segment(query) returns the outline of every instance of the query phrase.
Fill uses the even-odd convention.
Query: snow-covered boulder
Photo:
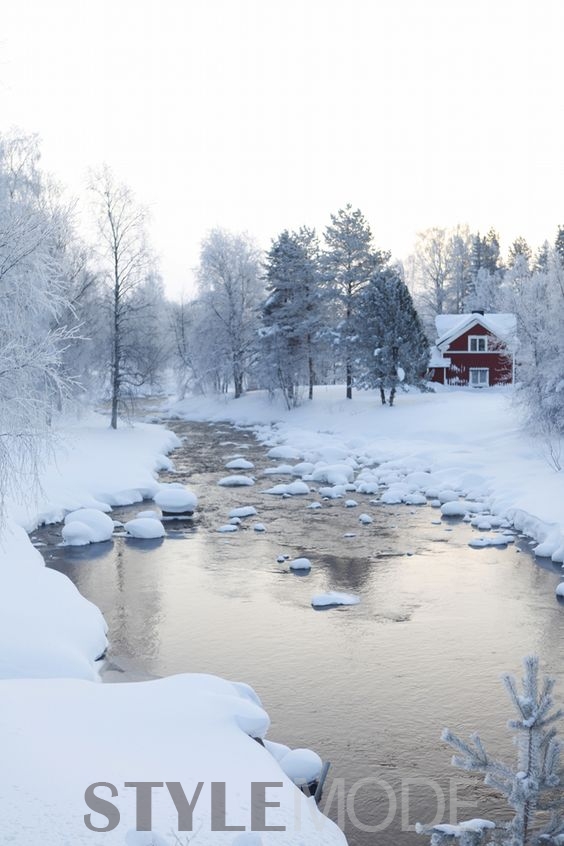
[[[345,485],[353,481],[354,477],[354,469],[348,464],[343,463],[341,464],[323,465],[314,469],[312,475],[313,481],[317,482],[326,483],[330,485]]]
[[[442,502],[440,503],[445,503],[459,499],[458,498],[458,493],[451,489],[446,488],[439,490],[437,498]]]
[[[364,525],[368,525],[372,523],[374,519],[368,514],[364,513],[360,515],[358,519],[360,523]]]
[[[282,460],[299,460],[302,456],[300,451],[290,446],[282,445],[271,448],[267,453],[267,458]]]
[[[130,537],[141,539],[153,539],[163,537],[166,533],[163,525],[159,520],[152,518],[140,518],[138,517],[125,523],[124,529]]]
[[[87,525],[79,521],[75,521],[63,526],[62,531],[62,537],[65,545],[70,546],[83,546],[88,545],[93,542],[92,532]]]
[[[351,594],[339,592],[329,592],[324,594],[320,594],[313,597],[311,601],[312,606],[317,607],[325,607],[343,605],[354,605],[360,603],[360,599],[358,596]]]
[[[164,514],[175,515],[189,515],[193,513],[197,506],[197,498],[195,494],[183,485],[172,484],[162,485],[153,498],[155,503],[160,507]]]
[[[317,510],[322,508],[322,504],[318,501],[314,501],[307,506],[308,509]]]
[[[254,468],[254,464],[250,461],[244,458],[240,457],[232,460],[226,463],[225,468],[231,470],[249,470]]]
[[[467,508],[465,502],[458,500],[446,501],[441,506],[441,512],[444,516],[451,517],[464,517],[467,513]]]
[[[291,483],[287,485],[287,490],[286,492],[292,496],[306,495],[310,493],[310,489],[306,483],[300,480]]]
[[[264,524],[262,523],[254,523],[252,527],[255,532],[262,533],[266,532],[266,528]]]
[[[216,529],[216,532],[223,533],[230,533],[237,532],[238,530],[238,526],[230,523],[231,524],[226,524],[221,526]]]
[[[288,464],[282,464],[271,468],[268,468],[263,471],[263,475],[293,475],[293,466]]]
[[[254,479],[250,477],[242,475],[233,475],[222,478],[218,481],[218,485],[226,487],[240,487],[251,486],[255,484]]]
[[[562,582],[557,585],[556,590],[556,596],[564,598],[564,582]]]
[[[286,775],[296,784],[310,784],[319,778],[322,769],[323,763],[319,755],[312,750],[303,748],[298,748],[289,751],[284,756],[279,759],[279,764]]]
[[[84,526],[88,527],[90,538],[88,542],[93,543],[101,542],[109,540],[112,536],[114,527],[113,520],[106,514],[93,508],[82,508],[67,514],[65,518],[65,528],[76,521]],[[72,530],[68,530],[65,535],[65,529],[63,529],[63,537],[66,543],[70,543],[70,537],[74,535],[75,539],[80,532],[84,536],[83,528],[78,532]]]
[[[305,461],[295,464],[291,469],[292,475],[303,477],[304,476],[312,474],[314,467],[314,463]]]
[[[257,515],[257,509],[253,506],[242,506],[234,509],[230,511],[229,516],[231,518],[244,518]]]
[[[352,499],[350,499],[345,501],[345,507],[348,508],[354,508],[358,506],[358,502]]]
[[[304,557],[300,557],[292,560],[289,565],[291,570],[297,570],[306,571],[311,569],[312,565],[310,560]]]

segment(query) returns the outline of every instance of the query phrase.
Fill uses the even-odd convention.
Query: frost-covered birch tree
[[[43,448],[49,439],[52,420],[74,384],[72,375],[64,372],[62,361],[65,348],[73,338],[73,329],[61,323],[60,318],[67,308],[62,241],[69,236],[68,211],[61,205],[39,168],[39,146],[37,137],[13,134],[0,136],[0,497],[35,478]]]
[[[117,428],[119,414],[129,394],[147,382],[149,374],[139,350],[139,326],[148,320],[151,308],[150,298],[138,296],[141,286],[149,284],[151,278],[156,278],[153,258],[147,244],[145,210],[138,205],[129,187],[117,180],[109,168],[105,167],[93,175],[91,189],[93,194],[100,241],[98,253],[101,274],[106,286],[105,306],[107,313],[107,359],[110,377],[111,427]]]
[[[514,678],[506,674],[503,680],[516,716],[507,724],[513,732],[517,753],[517,764],[512,767],[489,756],[477,732],[466,742],[445,728],[442,737],[457,752],[452,759],[453,765],[467,771],[484,774],[484,783],[502,795],[513,813],[512,819],[504,823],[496,824],[488,820],[478,819],[462,822],[457,825],[440,824],[429,829],[418,825],[418,833],[431,834],[431,846],[478,846],[483,843],[495,843],[504,846],[560,846],[564,840],[564,796],[560,755],[562,745],[557,739],[556,723],[564,718],[564,709],[555,709],[552,696],[555,680],[549,677],[539,680],[539,662],[537,657],[531,656],[524,660],[524,675],[520,691]]]
[[[246,378],[255,362],[257,351],[259,316],[258,311],[263,292],[263,288],[260,251],[248,236],[215,228],[202,243],[198,272],[198,295],[213,344],[210,354],[215,362],[229,369],[236,399],[242,395]]]

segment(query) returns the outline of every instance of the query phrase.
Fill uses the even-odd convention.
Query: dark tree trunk
[[[347,361],[346,366],[346,399],[352,399],[352,367],[349,361]]]
[[[380,393],[381,401],[383,405],[386,405],[386,401],[385,392],[383,388],[380,388]]]
[[[396,389],[397,388],[393,387],[390,392],[389,399],[389,406],[393,406],[394,401],[396,392]]]
[[[309,389],[308,396],[309,400],[313,400],[313,389],[315,376],[314,371],[313,357],[311,353],[311,336],[307,335],[308,357],[309,384]]]

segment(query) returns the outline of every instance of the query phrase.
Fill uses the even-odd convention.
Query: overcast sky
[[[361,208],[372,226],[377,245],[402,258],[408,255],[417,230],[465,222],[482,230],[496,225],[505,245],[522,234],[534,245],[554,237],[556,226],[564,221],[564,2],[558,0],[187,0],[27,0],[3,5],[0,32],[0,112],[3,130],[15,125],[43,137],[43,164],[76,194],[84,194],[88,167],[107,162],[152,212],[151,234],[171,293],[189,283],[202,238],[213,225],[251,233],[265,248],[282,229],[307,224],[323,229],[331,213],[348,202]]]

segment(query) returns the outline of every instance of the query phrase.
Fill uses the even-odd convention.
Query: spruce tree
[[[352,394],[354,359],[354,338],[359,294],[366,285],[374,268],[388,257],[373,250],[371,229],[359,208],[354,210],[350,204],[331,216],[331,224],[326,228],[325,235],[326,248],[322,257],[322,269],[327,289],[327,295],[337,319],[334,336],[334,341],[340,351],[345,369],[346,389],[346,397],[351,400]]]
[[[313,355],[318,322],[317,297],[317,268],[313,258],[315,247],[315,232],[304,228],[297,234],[284,231],[273,243],[266,262],[267,297],[262,306],[262,325],[260,331],[262,359],[263,380],[270,390],[280,389],[289,408],[298,403],[298,389],[301,384],[308,383],[310,399],[313,393],[314,370]]]
[[[360,297],[360,307],[357,322],[358,386],[367,389],[379,388],[382,403],[392,406],[398,387],[410,385],[422,388],[429,360],[429,343],[407,287],[394,267],[385,266],[375,270]]]

